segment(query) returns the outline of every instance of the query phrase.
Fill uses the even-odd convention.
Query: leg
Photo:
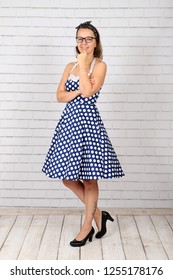
[[[85,203],[84,190],[84,186],[83,184],[80,180],[76,181],[67,180],[63,180],[63,184],[75,193],[78,198],[84,203]]]
[[[81,201],[85,204],[85,194],[86,196],[85,189],[87,188],[85,188],[83,183],[80,180],[76,181],[67,180],[63,180],[63,184],[73,191]],[[98,228],[99,231],[101,228],[101,213],[100,209],[96,206],[96,209],[94,215],[94,219]],[[85,182],[91,182],[89,181],[83,181]],[[94,179],[93,181],[95,181]],[[86,184],[88,183],[84,183]],[[92,189],[92,186],[91,187]]]
[[[87,236],[87,235],[90,231],[92,227],[92,221],[94,217],[97,208],[98,194],[98,187],[97,180],[84,180],[84,184],[85,200],[85,217],[83,225],[81,230],[76,239],[77,240],[81,240]]]

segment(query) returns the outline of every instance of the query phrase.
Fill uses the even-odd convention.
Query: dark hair
[[[98,58],[102,60],[103,59],[102,48],[102,47],[100,39],[100,35],[98,31],[91,23],[91,21],[87,21],[87,22],[82,23],[78,26],[75,28],[77,29],[76,34],[76,38],[79,30],[80,29],[88,29],[92,30],[96,39],[96,46],[94,50],[94,57]],[[76,45],[76,54],[79,54],[80,53],[78,48]]]

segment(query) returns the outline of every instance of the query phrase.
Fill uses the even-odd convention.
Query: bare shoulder
[[[100,75],[106,75],[107,67],[106,63],[103,61],[99,59],[96,59],[96,61],[93,71],[94,76],[95,74]]]
[[[96,61],[95,66],[100,68],[105,69],[107,68],[107,66],[105,62],[99,59],[96,59]]]
[[[76,63],[77,62],[71,62],[66,65],[66,70],[70,72],[73,67]]]
[[[62,80],[66,80],[70,74],[71,72],[71,70],[73,66],[75,63],[76,62],[71,62],[67,64],[65,68],[62,76]]]

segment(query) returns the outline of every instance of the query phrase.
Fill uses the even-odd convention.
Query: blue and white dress
[[[96,102],[100,92],[98,92],[87,99],[80,95],[66,104],[66,106],[58,123],[47,154],[42,170],[48,177],[60,179],[73,180],[107,179],[121,177],[125,175],[109,138],[96,105]],[[71,74],[67,80],[65,85],[67,93],[71,91],[79,90],[79,78]],[[89,74],[91,73],[95,62],[94,58]],[[77,64],[76,63],[71,72],[73,71]]]

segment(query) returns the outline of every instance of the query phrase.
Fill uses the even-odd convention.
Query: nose
[[[82,44],[86,44],[87,42],[86,43],[86,38],[83,38],[82,40]]]

